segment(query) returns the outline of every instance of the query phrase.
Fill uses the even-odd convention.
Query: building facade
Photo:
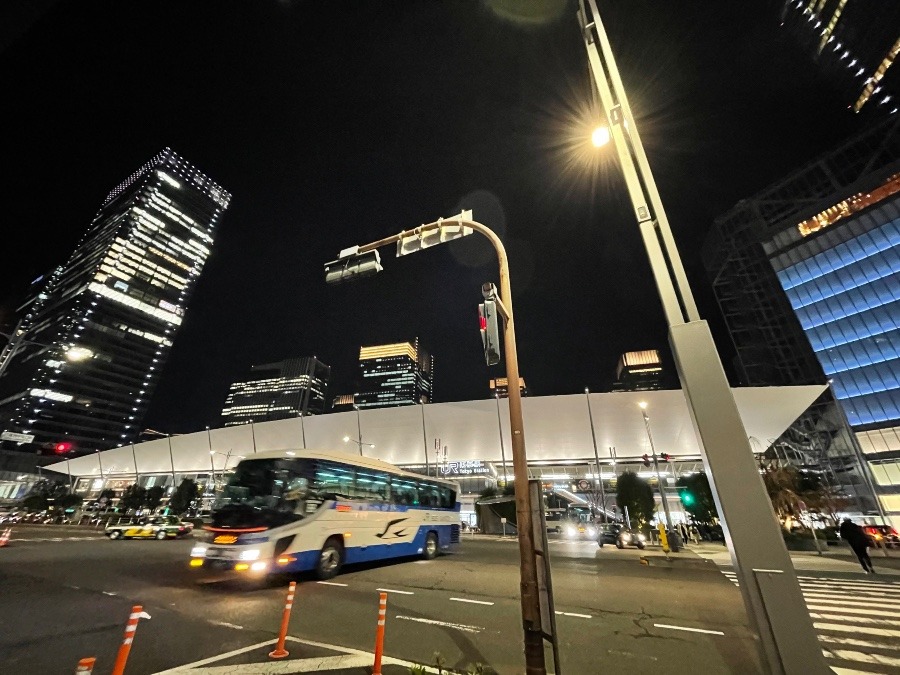
[[[23,444],[25,449],[58,447],[75,454],[116,447],[137,439],[150,400],[188,306],[189,300],[212,246],[219,221],[230,202],[230,194],[167,147],[109,193],[69,260],[38,284],[17,333],[21,343],[4,351],[4,376],[0,383],[0,422],[2,429],[32,440]],[[66,357],[76,352],[89,357],[75,363]]]
[[[223,427],[310,415],[324,414],[325,410],[326,391],[330,377],[331,368],[314,357],[287,359],[276,363],[251,366],[248,377],[231,385],[221,416]]]
[[[502,378],[489,379],[490,398],[508,398],[509,394],[509,385],[508,378]],[[520,395],[524,397],[530,395],[529,391],[524,378],[520,377],[519,382]]]
[[[419,346],[418,338],[413,342],[361,347],[359,357],[361,381],[360,392],[355,395],[355,404],[360,409],[413,405],[432,402],[433,380],[433,358]]]
[[[743,384],[751,386],[820,383],[831,384],[813,406],[779,439],[756,439],[781,460],[824,471],[826,476],[860,501],[864,513],[900,515],[900,118],[889,118],[758,195],[743,201],[718,220],[704,248],[704,261],[737,354],[737,368]],[[870,503],[873,486],[880,495],[880,504]]]
[[[643,350],[641,351],[628,352],[620,356],[616,370],[616,379],[612,386],[612,391],[649,391],[662,389],[662,383],[663,371],[661,359],[657,350]]]

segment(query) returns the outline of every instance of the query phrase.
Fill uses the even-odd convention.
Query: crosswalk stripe
[[[900,645],[892,643],[886,643],[874,642],[851,638],[847,638],[830,635],[819,635],[819,640],[826,643],[874,649],[900,651]]]
[[[804,595],[809,608],[812,604],[825,605],[837,605],[840,607],[858,607],[871,608],[872,612],[878,615],[887,616],[900,616],[900,614],[888,612],[880,609],[871,602],[865,601],[847,600],[843,598],[836,598],[832,595],[826,596],[818,596]]]
[[[900,631],[882,628],[863,626],[849,625],[837,623],[828,623],[814,622],[814,627],[818,630],[825,630],[837,632],[863,633],[885,637],[900,638]]]
[[[850,614],[867,614],[876,616],[900,618],[900,613],[892,612],[888,612],[879,608],[873,607],[863,608],[842,606],[840,611]],[[814,604],[807,602],[807,606],[809,610],[826,611],[833,611],[838,608],[826,605]]]
[[[826,651],[826,656],[839,659],[862,662],[870,664],[879,665],[891,666],[895,667],[900,666],[900,659],[878,654],[867,653],[851,650],[839,650],[835,649]]]
[[[850,616],[838,614],[823,614],[815,612],[810,612],[810,616],[815,619],[819,619],[844,621],[860,623],[864,623],[887,626],[896,626],[900,627],[900,621],[896,621],[887,619],[878,619],[854,616]]]

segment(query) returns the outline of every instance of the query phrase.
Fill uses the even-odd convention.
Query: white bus
[[[458,546],[460,537],[460,511],[454,483],[407,472],[380,460],[327,451],[298,450],[263,452],[242,459],[212,507],[210,524],[191,553],[190,566],[209,577],[238,576],[263,577],[276,573],[314,571],[319,579],[333,578],[344,564],[413,556],[431,559]]]

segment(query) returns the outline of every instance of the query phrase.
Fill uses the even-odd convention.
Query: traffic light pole
[[[657,479],[662,504],[666,521],[666,526],[670,534],[674,533],[674,529],[667,498],[664,486],[664,482],[660,474],[657,455],[654,444],[648,415],[645,410],[641,410],[651,448],[652,458],[654,469]],[[677,544],[678,539],[670,540],[670,546],[674,552],[678,552],[679,548]]]
[[[546,675],[543,639],[552,630],[549,625],[542,628],[541,593],[538,582],[537,558],[530,496],[521,399],[514,320],[508,261],[504,245],[498,236],[488,227],[471,220],[471,212],[467,211],[453,218],[443,219],[364,245],[347,249],[348,254],[336,261],[326,265],[326,281],[340,282],[351,278],[354,274],[364,276],[380,270],[380,258],[370,258],[367,264],[356,264],[354,260],[362,261],[382,247],[391,244],[398,244],[398,256],[469,233],[465,229],[478,232],[489,239],[497,254],[499,266],[499,295],[497,306],[505,321],[503,333],[507,381],[515,384],[509,387],[508,397],[514,471],[517,532],[520,556],[520,586],[521,608],[524,635],[525,673],[529,675]],[[447,227],[459,227],[459,233],[445,238],[440,230]],[[548,587],[545,591],[552,608],[552,590]],[[556,663],[557,674],[561,670]]]
[[[709,478],[750,623],[758,635],[762,668],[773,675],[818,675],[832,672],[827,666],[774,512],[762,481],[746,431],[707,323],[701,320],[653,178],[595,0],[580,0],[578,19],[596,89],[604,111],[669,328],[669,340],[707,474]]]

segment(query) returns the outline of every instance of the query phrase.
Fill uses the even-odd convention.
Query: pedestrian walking
[[[691,537],[695,544],[699,545],[701,539],[699,530],[696,525],[692,525],[690,529]]]
[[[869,538],[862,527],[852,522],[851,518],[845,518],[841,524],[839,530],[840,537],[845,540],[854,552],[865,572],[869,574],[875,573],[872,563],[867,551],[869,544]]]

